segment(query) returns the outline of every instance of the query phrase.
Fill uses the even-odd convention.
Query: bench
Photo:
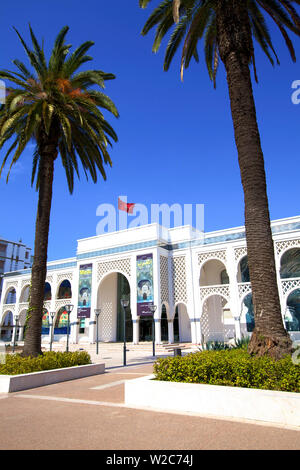
[[[174,352],[174,356],[180,356],[182,355],[181,352],[183,349],[187,349],[187,346],[185,345],[173,344],[169,344],[167,345],[163,345],[164,348],[167,349],[168,352]]]

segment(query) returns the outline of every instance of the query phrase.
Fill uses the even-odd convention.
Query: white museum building
[[[202,234],[189,225],[168,229],[155,223],[78,240],[76,257],[48,262],[45,288],[42,342],[49,342],[52,332],[54,341],[66,341],[68,331],[71,343],[92,343],[96,341],[98,324],[98,340],[105,342],[123,341],[125,324],[126,340],[136,343],[152,340],[152,319],[149,315],[150,307],[155,304],[155,340],[157,344],[164,342],[191,342],[195,344],[210,341],[226,341],[251,334],[254,326],[251,286],[247,262],[247,252],[244,226]],[[277,273],[283,321],[293,340],[300,340],[300,216],[272,221],[272,227]],[[23,339],[30,287],[30,269],[4,273],[3,292],[0,307],[0,332],[2,341],[11,340],[14,334],[19,341]],[[124,322],[124,310],[121,304],[123,297],[129,301]],[[64,307],[69,304],[74,306],[69,318]],[[18,328],[14,328],[16,315]],[[98,322],[95,314],[98,309]]]

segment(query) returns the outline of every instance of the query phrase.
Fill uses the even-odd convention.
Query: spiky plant
[[[253,38],[257,42],[272,64],[279,61],[268,30],[265,17],[269,17],[279,29],[284,39],[292,59],[296,60],[294,47],[287,31],[300,35],[300,18],[294,6],[300,4],[300,0],[162,0],[154,10],[148,19],[142,31],[143,36],[153,28],[157,27],[152,51],[157,52],[164,37],[171,31],[165,54],[164,69],[168,70],[177,50],[182,46],[181,61],[181,77],[193,58],[198,62],[199,58],[197,47],[199,42],[203,38],[206,65],[210,76],[215,86],[219,60],[223,62],[226,72],[239,163],[244,194],[245,210],[245,222],[249,268],[252,287],[255,316],[255,327],[249,348],[252,353],[262,354],[266,353],[278,358],[291,351],[291,341],[283,325],[278,290],[266,186],[264,161],[257,121],[249,66],[253,66],[255,79],[257,79]],[[151,0],[139,0],[140,7],[145,8]]]
[[[43,49],[30,26],[30,33],[32,44],[31,49],[25,42],[21,35],[16,30],[30,63],[29,69],[21,60],[13,60],[18,71],[0,70],[0,78],[12,84],[8,86],[6,102],[0,109],[0,150],[7,143],[9,147],[3,158],[0,174],[11,157],[7,180],[13,165],[17,163],[28,143],[32,140],[37,144],[33,154],[32,177],[31,184],[35,183],[38,194],[38,203],[35,232],[34,255],[31,278],[31,290],[24,350],[24,355],[37,356],[41,351],[41,333],[50,217],[54,167],[55,160],[60,156],[65,172],[70,193],[72,193],[74,185],[74,172],[79,178],[79,169],[80,163],[87,178],[91,176],[93,182],[97,183],[99,171],[106,180],[105,164],[112,165],[107,147],[117,140],[116,133],[104,117],[102,110],[107,110],[118,118],[118,112],[113,102],[101,90],[105,88],[105,81],[115,79],[114,75],[98,70],[77,70],[85,63],[93,59],[86,53],[94,43],[90,41],[84,42],[73,53],[69,52],[72,45],[66,44],[65,39],[69,29],[66,25],[59,33],[55,41],[49,60],[47,61]]]

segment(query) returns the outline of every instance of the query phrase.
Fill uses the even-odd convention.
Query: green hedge
[[[192,353],[182,357],[171,357],[163,359],[158,359],[154,366],[154,371],[156,380],[192,383],[198,383],[262,389],[276,390],[294,392],[300,392],[300,365],[293,364],[290,355],[277,361],[265,356],[261,357],[250,356],[244,349],[233,349],[222,351],[207,351]]]
[[[13,375],[23,374],[33,372],[56,369],[89,364],[92,362],[90,356],[86,351],[66,352],[46,352],[37,357],[23,357],[19,354],[7,354],[5,357],[5,364],[0,364],[0,374]]]

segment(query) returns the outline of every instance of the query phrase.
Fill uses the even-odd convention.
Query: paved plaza
[[[122,343],[100,344],[97,360],[106,362],[106,374],[41,387],[20,392],[0,395],[0,449],[82,449],[117,450],[158,450],[267,449],[299,449],[300,436],[299,431],[290,428],[225,419],[218,419],[187,413],[172,413],[124,406],[124,381],[151,374],[153,365],[152,344],[148,343],[139,347],[128,344],[128,367],[122,367]],[[167,353],[160,346],[157,353]],[[86,346],[91,352],[95,345]]]

